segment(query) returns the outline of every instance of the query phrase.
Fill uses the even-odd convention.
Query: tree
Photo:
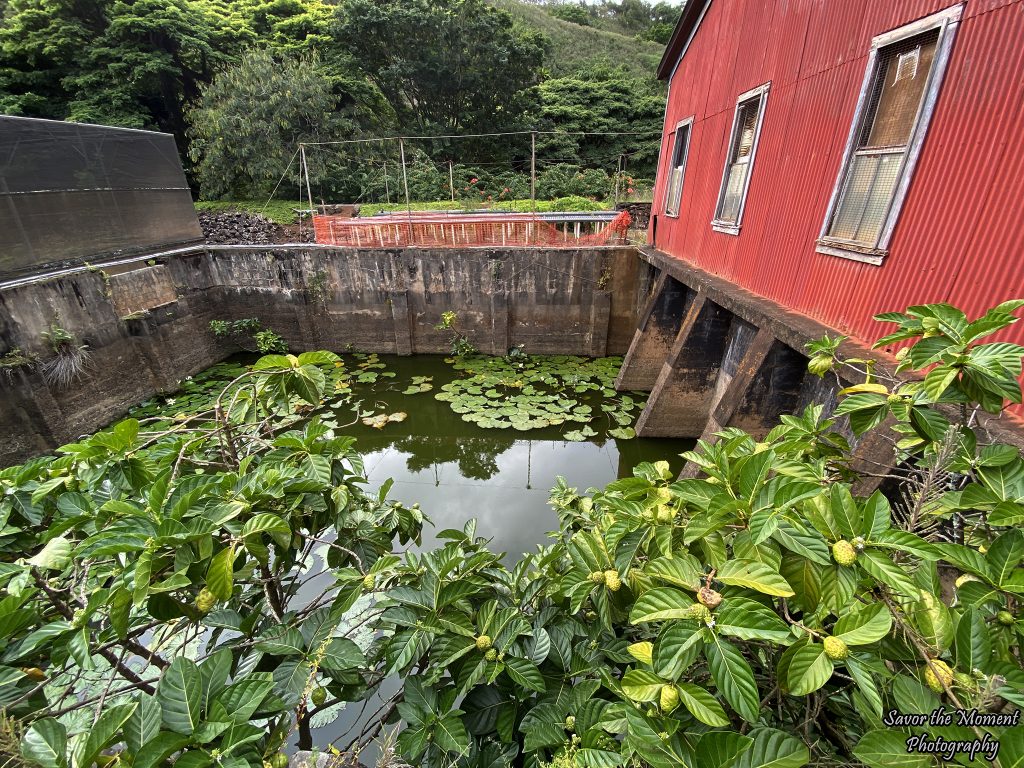
[[[643,135],[616,136],[584,135],[544,136],[538,137],[538,155],[542,158],[553,158],[614,172],[620,155],[627,155],[630,172],[639,175],[653,175],[657,157],[664,110],[664,96],[661,87],[653,81],[631,77],[621,68],[596,67],[574,76],[549,80],[539,87],[540,113],[539,126],[544,129],[570,132],[611,133],[629,132]]]
[[[593,26],[593,18],[591,12],[583,5],[565,4],[563,5],[556,5],[548,8],[548,13],[552,16],[556,18],[583,26]]]
[[[510,15],[478,0],[349,0],[338,6],[336,35],[359,63],[369,79],[382,91],[397,114],[399,130],[421,134],[487,133],[524,127],[531,103],[531,90],[538,82],[544,52],[539,34],[515,30]]]
[[[0,33],[0,86],[6,94],[2,105],[18,114],[133,127],[155,128],[175,134],[183,151],[186,147],[184,105],[198,96],[200,85],[211,77],[216,68],[228,62],[239,45],[252,37],[224,3],[194,0],[13,0]]]
[[[192,157],[203,196],[209,199],[221,197],[252,198],[268,196],[284,173],[300,142],[330,140],[357,132],[360,112],[349,88],[360,88],[360,84],[331,73],[316,56],[284,57],[263,49],[247,54],[238,64],[223,71],[204,89],[196,107],[189,113]],[[333,195],[341,194],[348,179],[326,153],[313,157],[311,149],[309,166],[311,183]],[[287,193],[294,194],[297,182],[297,164],[293,164]]]

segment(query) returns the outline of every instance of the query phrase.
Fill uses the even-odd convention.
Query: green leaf
[[[992,638],[980,611],[975,608],[967,607],[964,611],[957,625],[955,633],[955,652],[956,666],[961,669],[966,670],[980,669],[985,672],[992,654]]]
[[[857,758],[871,768],[927,768],[932,765],[932,759],[928,754],[908,753],[906,743],[907,735],[899,731],[878,729],[870,731],[862,737],[852,752]]]
[[[75,765],[80,766],[91,766],[102,750],[111,744],[121,727],[129,718],[137,707],[137,703],[130,703],[113,706],[104,710],[89,727],[88,736],[80,750],[76,750]]]
[[[260,673],[259,677],[253,676],[247,677],[228,686],[216,696],[215,701],[221,705],[234,723],[244,723],[248,721],[274,687],[274,682],[268,673]]]
[[[191,735],[201,721],[202,691],[202,680],[201,675],[195,663],[178,655],[164,672],[157,689],[157,700],[163,709],[162,716],[165,727],[177,733]]]
[[[832,662],[825,654],[823,646],[814,642],[801,645],[795,645],[785,653],[780,661],[780,668],[785,668],[785,684],[791,696],[803,696],[819,689],[827,683],[834,671]]]
[[[878,641],[887,636],[892,626],[892,616],[888,608],[883,603],[875,603],[866,606],[855,612],[844,615],[836,623],[831,633],[845,642],[848,646],[865,645]]]
[[[675,680],[695,661],[702,643],[700,628],[690,622],[677,622],[666,625],[655,646],[652,663],[656,673],[666,679]]]
[[[898,566],[884,553],[868,549],[860,553],[857,562],[867,573],[878,581],[888,586],[897,593],[907,597],[916,597],[918,593],[918,588],[902,568]]]
[[[797,738],[781,731],[769,728],[758,728],[751,731],[749,735],[753,737],[753,743],[749,749],[740,755],[732,768],[800,768],[810,761],[809,749]]]
[[[67,765],[67,737],[65,725],[52,718],[35,720],[24,734],[22,739],[21,750],[23,756],[36,762],[44,768],[62,768]]]
[[[712,731],[702,735],[697,743],[695,768],[727,768],[733,765],[738,756],[748,750],[752,746],[753,740],[749,737],[733,731]]]
[[[532,661],[512,656],[507,656],[504,662],[506,672],[513,681],[531,690],[538,691],[545,691],[544,680],[538,667]]]
[[[219,552],[212,558],[206,577],[206,587],[221,601],[226,601],[231,598],[233,590],[233,565],[235,557],[234,546],[230,545]]]
[[[871,713],[876,720],[882,718],[883,705],[880,691],[869,669],[856,657],[851,655],[846,659],[846,666],[857,685],[858,689],[864,700],[871,708]]]
[[[706,646],[705,651],[711,673],[717,687],[730,706],[745,720],[752,723],[760,718],[760,698],[751,668],[738,649],[729,643],[716,637],[714,641]]]
[[[1024,556],[1024,532],[1016,528],[1004,533],[990,546],[986,556],[994,581],[1001,586],[1021,563]]]
[[[257,638],[255,645],[256,649],[270,654],[282,656],[293,655],[300,655],[305,653],[305,642],[299,630],[283,625],[270,628]]]
[[[291,530],[287,522],[275,514],[269,513],[260,513],[248,520],[243,527],[241,536],[245,537],[259,533],[266,533],[270,535],[283,546],[287,546],[291,538]]]
[[[750,560],[728,560],[716,573],[716,579],[722,583],[746,587],[772,596],[787,597],[795,594],[791,587],[781,575],[765,564]]]
[[[438,747],[448,752],[454,752],[460,754],[466,754],[469,750],[469,736],[458,712],[449,712],[442,716],[435,724],[433,728],[434,740]]]
[[[730,721],[721,705],[710,692],[694,684],[682,682],[677,685],[681,704],[700,722],[713,727],[722,727],[730,725]]]
[[[143,694],[138,698],[136,707],[124,726],[125,744],[131,752],[136,753],[148,742],[156,737],[160,730],[162,720],[161,713],[161,708],[155,697]]]
[[[663,621],[671,619],[690,618],[690,608],[694,602],[688,595],[676,589],[667,587],[660,587],[645,592],[635,603],[630,614],[630,623],[635,624],[644,622]]]
[[[629,698],[639,702],[651,702],[657,700],[666,682],[651,672],[639,669],[630,669],[624,675],[621,685],[623,691]]]
[[[61,535],[52,539],[35,555],[27,561],[28,564],[39,569],[60,571],[64,569],[70,561],[73,547],[70,540]]]
[[[715,614],[715,626],[718,632],[736,637],[743,640],[765,640],[787,645],[793,638],[789,628],[782,619],[769,608],[753,600],[739,597],[726,598]]]

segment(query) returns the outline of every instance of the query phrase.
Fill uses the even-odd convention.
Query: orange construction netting
[[[580,235],[580,224],[550,222],[527,213],[449,214],[433,212],[415,212],[360,218],[326,215],[313,216],[316,243],[357,248],[407,247],[535,246],[554,247],[598,246],[625,242],[631,219],[628,211],[622,211],[609,221],[591,222],[599,231]]]

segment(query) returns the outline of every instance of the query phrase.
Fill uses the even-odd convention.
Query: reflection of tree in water
[[[461,474],[468,479],[487,480],[498,473],[496,458],[512,448],[515,442],[514,437],[450,437],[410,436],[395,441],[394,448],[410,454],[407,463],[408,469],[413,472],[424,470],[436,463],[457,462]]]

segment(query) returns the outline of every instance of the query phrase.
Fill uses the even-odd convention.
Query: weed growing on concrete
[[[47,383],[58,388],[66,388],[85,373],[89,359],[88,345],[79,344],[75,336],[56,322],[50,324],[49,330],[42,332],[42,337],[53,353],[53,357],[43,361],[41,365],[42,374]]]
[[[24,353],[20,348],[13,348],[0,357],[0,373],[9,382],[13,380],[14,372],[20,368],[31,370],[38,360],[32,355]]]

